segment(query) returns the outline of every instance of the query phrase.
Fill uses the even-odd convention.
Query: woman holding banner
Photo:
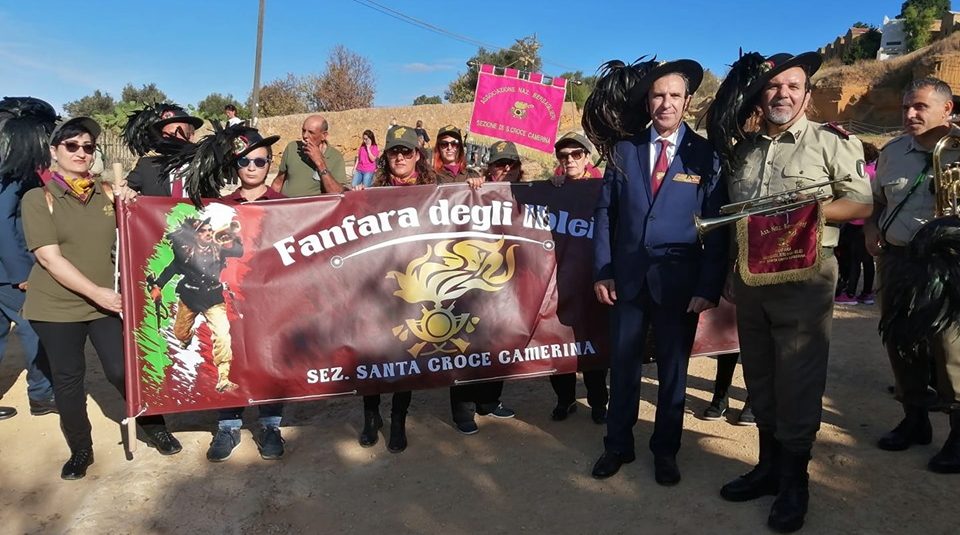
[[[395,126],[389,130],[383,154],[377,160],[377,170],[374,177],[373,187],[436,184],[438,180],[423,150],[419,145],[415,129],[403,126]],[[404,451],[408,445],[405,430],[405,420],[412,397],[412,391],[394,392],[392,397],[390,437],[387,448],[392,454]],[[363,447],[371,447],[378,442],[378,431],[383,427],[383,421],[379,412],[380,394],[363,396],[364,414],[364,426],[359,437],[359,444]],[[353,190],[362,190],[364,185],[358,185]]]
[[[462,133],[460,129],[452,125],[443,126],[438,132],[436,144],[433,151],[433,169],[437,174],[439,183],[449,183],[464,182],[471,176],[477,176],[477,174],[468,170]]]
[[[125,388],[120,294],[114,290],[114,268],[111,252],[115,238],[116,225],[112,188],[97,182],[89,173],[101,128],[92,118],[78,117],[65,122],[55,129],[50,139],[50,153],[54,163],[49,180],[42,188],[35,188],[24,196],[22,207],[26,242],[37,260],[29,276],[24,315],[31,323],[48,355],[61,426],[72,455],[62,468],[61,477],[68,480],[83,478],[93,461],[91,427],[86,408],[84,345],[88,337],[98,353],[106,378],[124,395]],[[181,451],[181,445],[167,430],[162,415],[137,417],[137,421],[146,433],[148,443],[162,454],[171,455]],[[135,195],[124,187],[118,194],[129,196]]]

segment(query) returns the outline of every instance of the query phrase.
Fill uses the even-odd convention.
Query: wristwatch
[[[317,171],[318,175],[322,177],[324,175],[330,174],[329,170],[325,168],[323,169],[318,169]]]

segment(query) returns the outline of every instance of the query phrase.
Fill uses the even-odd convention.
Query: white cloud
[[[425,73],[441,71],[451,71],[455,69],[454,65],[447,63],[430,63],[415,62],[401,65],[401,69],[406,72],[419,73]]]

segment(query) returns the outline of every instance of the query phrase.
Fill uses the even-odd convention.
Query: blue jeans
[[[362,184],[366,188],[371,187],[373,179],[374,173],[373,171],[367,172],[363,172],[355,170],[352,181],[352,186],[356,186]]]
[[[281,422],[283,405],[281,402],[274,404],[266,404],[258,406],[259,414],[258,422],[261,427],[279,427]],[[242,427],[242,415],[245,408],[229,408],[219,410],[218,425],[219,429],[238,430]]]
[[[20,312],[25,299],[25,292],[7,283],[0,283],[0,319],[3,323],[0,327],[0,360],[2,360],[11,330],[9,326],[10,322],[16,323],[15,330],[19,339],[24,354],[25,366],[27,373],[28,395],[29,399],[37,401],[53,398],[53,389],[50,378],[49,366],[46,362],[46,355],[42,353],[38,337],[28,321],[21,317]]]

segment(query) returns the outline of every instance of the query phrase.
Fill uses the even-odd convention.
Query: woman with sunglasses
[[[452,125],[443,126],[438,132],[436,144],[433,151],[433,168],[437,175],[439,183],[448,183],[465,182],[470,176],[479,178],[478,174],[468,170],[462,133],[460,129]]]
[[[437,184],[437,176],[431,167],[423,150],[419,145],[417,134],[413,127],[397,126],[389,130],[384,152],[378,159],[374,182],[374,187],[389,186],[406,186],[432,184]],[[394,392],[392,396],[390,437],[387,447],[392,454],[404,451],[408,445],[405,430],[405,420],[412,397],[411,391]],[[364,416],[364,426],[359,437],[359,444],[363,447],[371,447],[378,442],[378,431],[384,424],[379,412],[380,394],[363,396]],[[365,189],[361,184],[354,189],[359,190]]]
[[[249,202],[286,198],[283,194],[269,187],[266,182],[271,166],[273,155],[272,145],[279,140],[279,136],[264,137],[255,129],[242,125],[231,127],[215,135],[231,137],[232,141],[228,145],[235,148],[230,160],[232,167],[228,173],[236,173],[241,186],[221,200],[228,204],[243,204]],[[260,456],[265,460],[280,460],[285,453],[284,444],[279,427],[281,423],[283,403],[258,405],[258,416],[259,432],[255,437]],[[218,428],[205,455],[210,462],[225,462],[240,441],[241,434],[243,407],[220,409],[218,419]],[[200,143],[215,143],[214,136]],[[201,171],[207,174],[217,171],[208,169]],[[202,158],[196,165],[201,165]]]
[[[554,176],[550,179],[553,186],[561,187],[566,180],[595,179],[602,178],[602,173],[591,162],[591,144],[584,135],[571,131],[560,137],[555,144],[555,155],[558,161],[558,165],[554,172]]]
[[[358,147],[358,151],[354,165],[354,173],[352,183],[353,188],[359,185],[369,187],[372,185],[374,173],[377,168],[377,160],[380,154],[379,148],[376,142],[375,136],[372,131],[368,129],[363,132],[362,137],[362,144]]]
[[[490,148],[489,161],[487,168],[482,178],[469,178],[466,183],[475,189],[484,182],[520,182],[524,176],[520,157],[515,144],[508,141],[499,141]]]
[[[125,387],[120,294],[114,290],[114,268],[111,253],[115,238],[116,223],[111,190],[92,179],[89,173],[101,128],[92,118],[80,117],[65,122],[54,131],[50,139],[50,152],[54,164],[45,187],[33,189],[24,196],[22,208],[26,241],[38,260],[29,276],[24,315],[31,322],[49,358],[56,402],[63,431],[72,454],[61,470],[62,479],[81,479],[93,461],[91,427],[86,408],[84,344],[89,337],[97,353],[107,379],[124,395]],[[167,430],[162,416],[143,416],[136,419],[146,433],[148,443],[162,454],[170,455],[181,451],[181,445]],[[118,194],[130,196],[124,187]]]

